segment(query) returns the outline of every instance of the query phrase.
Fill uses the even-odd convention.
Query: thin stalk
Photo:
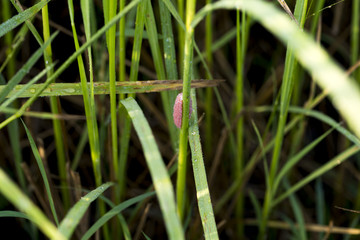
[[[236,47],[236,57],[237,61],[236,64],[237,69],[236,88],[236,114],[243,110],[243,105],[243,70],[244,60],[242,51],[244,50],[242,46],[244,44],[242,36],[244,35],[245,31],[245,24],[244,20],[246,19],[244,11],[242,14],[242,22],[240,19],[240,11],[237,11],[236,28],[237,26]],[[237,148],[236,160],[234,163],[234,179],[241,177],[239,175],[243,171],[243,167],[244,163],[243,156],[244,156],[243,151],[244,144],[243,137],[243,129],[244,121],[243,117],[240,117],[237,123],[236,128]],[[240,194],[238,199],[236,207],[236,219],[238,219],[237,237],[242,239],[244,227],[242,223],[243,213],[243,204],[244,198],[242,194]]]
[[[25,179],[21,166],[21,162],[23,161],[21,152],[18,122],[17,120],[8,125],[9,136],[11,145],[12,151],[14,155],[14,160],[16,172],[20,185],[23,190],[26,190],[26,186]],[[15,50],[11,48],[14,39],[12,30],[4,36],[5,44],[7,46],[6,55],[8,56],[12,55]],[[6,74],[8,79],[11,79],[14,75],[16,71],[15,60],[14,56],[8,60],[6,71],[7,70]],[[2,1],[2,13],[4,22],[11,18],[10,1]],[[17,108],[17,102],[13,102],[12,107]]]
[[[83,98],[86,117],[88,134],[91,154],[93,164],[93,168],[95,179],[96,186],[100,186],[102,181],[101,178],[100,156],[99,141],[97,126],[95,109],[91,103],[91,97],[89,93],[86,74],[84,65],[83,60],[81,54],[77,57],[80,76],[81,83],[81,87]],[[80,48],[77,36],[74,19],[74,13],[73,0],[68,0],[69,11],[70,15],[71,25],[73,33],[74,42],[76,51]],[[91,48],[88,48],[89,60],[89,65],[92,66]],[[90,77],[92,80],[92,67],[90,67]],[[82,7],[84,12],[87,7],[83,5]],[[86,28],[90,27],[86,24],[84,24]],[[88,32],[89,28],[85,31]],[[85,20],[85,15],[83,15]]]
[[[111,125],[110,129],[111,133],[111,152],[112,166],[111,170],[114,177],[113,181],[117,182],[118,178],[119,169],[118,164],[118,139],[117,107],[115,83],[116,83],[116,66],[115,68],[116,60],[116,23],[107,31],[106,35],[106,39],[109,58],[109,80],[110,102],[110,117]],[[117,9],[117,0],[103,0],[104,10],[105,24],[115,17]],[[108,231],[108,228],[105,224],[104,229],[104,239],[111,239]],[[101,203],[100,210],[101,214],[105,214],[105,207],[103,203]]]
[[[108,32],[108,38],[107,43],[108,41],[109,65],[109,72],[110,94],[110,106],[111,122],[112,158],[113,169],[115,180],[116,182],[118,179],[119,168],[118,165],[118,141],[117,137],[118,133],[117,122],[117,112],[116,89],[115,85],[116,79],[116,71],[115,67],[116,61],[115,63],[116,53],[116,25],[113,25]],[[117,5],[117,0],[108,0],[108,19],[112,19],[116,15]]]
[[[145,21],[146,11],[146,6],[147,4],[145,0],[137,6],[136,23],[133,47],[132,58],[130,72],[130,81],[136,81],[138,76],[138,71],[140,59],[140,55]],[[122,133],[121,140],[119,161],[121,166],[119,175],[123,181],[123,182],[118,181],[119,187],[120,185],[119,191],[120,190],[119,194],[123,195],[125,188],[125,179],[126,173],[125,169],[129,146],[130,136],[132,124],[131,123],[131,118],[126,114],[123,120],[124,120],[122,128]],[[132,93],[127,96],[135,98],[135,93]]]
[[[126,67],[125,63],[126,49],[125,42],[126,44],[125,31],[125,18],[121,18],[119,22],[119,81],[121,82],[126,80]],[[124,9],[126,2],[126,0],[119,0],[119,12],[120,12]],[[124,94],[120,94],[120,100],[123,99],[124,99]]]
[[[186,28],[184,48],[184,59],[183,63],[184,68],[183,73],[183,101],[182,124],[180,132],[179,154],[178,161],[178,167],[177,184],[176,188],[177,192],[177,209],[181,222],[184,218],[185,201],[186,193],[185,188],[186,184],[187,148],[188,143],[189,113],[190,95],[191,73],[193,54],[193,34],[194,30],[191,24],[195,12],[196,0],[188,0],[186,7],[186,22],[185,26]]]
[[[311,23],[310,30],[309,32],[314,36],[315,36],[318,25],[318,22],[320,18],[321,13],[320,12],[324,5],[325,1],[326,0],[319,0],[315,2],[317,3],[316,4],[314,8],[314,12],[319,14],[315,14],[314,18],[313,16],[313,21]]]
[[[210,155],[211,155],[212,145],[213,147],[212,141],[213,143],[212,135],[213,137],[212,126],[212,118],[213,112],[212,114],[213,104],[213,92],[212,88],[207,88],[206,90],[205,105],[205,129],[206,127],[205,134],[205,152]],[[205,21],[205,43],[206,59],[210,73],[212,70],[213,63],[212,50],[212,40],[213,42],[212,35],[212,12],[211,12],[207,14]],[[206,4],[208,4],[212,2],[212,0],[206,0]],[[211,78],[208,73],[207,75],[207,79],[211,79]]]
[[[65,133],[62,128],[61,123],[59,119],[53,119],[54,137],[55,137],[56,153],[58,162],[58,166],[60,179],[60,184],[63,200],[64,208],[65,212],[70,206],[70,197],[68,189],[69,189],[66,179],[66,162],[64,141],[63,137],[63,133]],[[48,6],[47,4],[42,8],[43,31],[43,35],[44,41],[47,41],[50,37],[49,19],[48,12]],[[51,97],[50,100],[51,112],[54,114],[60,114],[60,103],[58,97]],[[45,65],[48,68],[52,63],[52,53],[51,44],[49,44],[44,53]],[[48,80],[53,75],[53,71],[51,68],[47,73]]]
[[[117,187],[116,186],[117,191],[115,195],[116,204],[121,202],[125,193],[126,183],[126,169],[128,144],[130,137],[130,130],[126,129],[131,129],[131,125],[126,113],[123,111],[122,107],[119,112],[119,117],[120,125],[122,129],[120,140],[119,163]],[[119,37],[118,41],[119,47],[118,52],[119,50],[119,70],[118,81],[123,82],[126,80],[126,68],[125,61],[126,51],[125,24],[125,18],[121,18],[119,22]],[[123,10],[125,6],[126,0],[119,0],[119,13]],[[119,101],[125,98],[125,94],[119,94]]]
[[[178,25],[178,47],[179,59],[179,63],[180,71],[183,71],[183,61],[182,61],[184,58],[184,49],[185,33],[183,28]],[[184,0],[178,0],[177,3],[178,8],[177,8],[179,16],[183,22],[185,18],[184,15]]]
[[[157,76],[158,80],[163,80],[167,78],[166,77],[164,65],[160,45],[158,38],[158,32],[156,27],[156,23],[151,1],[148,0],[148,2],[145,25],[148,36],[148,38],[152,55]],[[172,92],[164,91],[166,92],[161,92],[161,97],[166,119],[167,121],[172,145],[175,146],[176,138],[178,138],[178,131],[173,123],[172,113],[173,111],[172,104],[171,100],[174,101],[176,97],[176,93]]]
[[[353,0],[352,3],[352,12],[351,33],[351,64],[354,65],[359,59],[359,30],[360,12],[359,14],[360,8],[360,1],[358,0]],[[360,205],[360,185],[359,183],[358,190],[355,204],[356,210]],[[360,70],[358,69],[353,72],[353,76],[355,80],[357,80],[359,84],[360,82]]]
[[[178,74],[176,56],[176,52],[173,33],[172,26],[171,16],[169,11],[162,0],[159,0],[159,5],[161,25],[163,40],[163,47],[164,51],[163,53],[167,79],[172,80],[178,79]],[[172,146],[174,151],[177,152],[179,144],[179,131],[177,127],[172,127],[169,133],[173,132],[174,137],[174,141],[172,141]],[[174,103],[177,95],[177,91],[168,91],[168,97],[170,103]]]
[[[297,63],[294,54],[293,49],[289,48],[287,50],[283,80],[281,88],[280,111],[275,140],[275,144],[273,152],[268,181],[270,187],[266,189],[265,197],[263,207],[262,219],[260,225],[260,229],[258,239],[260,240],[265,239],[267,222],[271,212],[273,198],[275,194],[273,187],[279,164],[280,158],[280,154],[282,147],[284,137],[284,133],[286,124],[288,111],[289,106],[293,89],[294,81],[294,75]],[[301,1],[297,1],[295,9],[295,15],[300,23],[300,27],[303,28],[305,22],[306,16],[307,4],[307,0],[303,0]]]
[[[359,35],[360,15],[360,1],[358,0],[353,0],[352,7],[352,12],[351,33],[351,63],[354,65],[359,59],[359,48],[360,44],[359,39]],[[360,71],[358,68],[353,74],[354,78],[360,83]]]

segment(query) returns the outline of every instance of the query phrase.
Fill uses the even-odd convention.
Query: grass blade
[[[298,238],[297,239],[301,240],[305,240],[307,239],[305,225],[304,217],[302,213],[301,204],[297,198],[294,193],[290,195],[289,194],[289,198],[292,209],[293,210],[297,225],[297,228],[295,232],[294,233],[298,235]],[[282,183],[284,183],[285,188],[288,189],[291,187],[286,178],[286,180]]]
[[[98,198],[101,194],[111,186],[114,184],[112,183],[105,183],[95,189],[81,198],[69,211],[62,221],[61,222],[59,227],[59,231],[67,238],[70,238],[76,227],[92,202]]]
[[[50,187],[46,173],[40,154],[32,137],[30,132],[23,121],[22,122],[27,135],[31,148],[35,158],[41,174],[43,179],[51,210],[54,218],[57,225],[59,225],[59,223],[55,207],[51,192]]]
[[[143,148],[145,156],[156,191],[168,233],[169,239],[184,239],[184,235],[179,218],[176,212],[174,194],[171,182],[159,151],[157,145],[149,125],[141,109],[133,98],[129,98],[121,101],[121,102],[127,110],[130,116]]]
[[[0,170],[0,192],[15,206],[21,211],[25,213],[31,221],[33,221],[39,228],[42,231],[51,239],[62,240],[66,239],[57,229],[38,207],[23,193],[20,189],[6,174],[1,168]]]
[[[95,179],[96,185],[100,187],[101,181],[100,155],[99,139],[96,118],[95,107],[90,103],[94,101],[89,93],[89,88],[93,89],[92,83],[88,84],[84,65],[83,60],[80,54],[77,59],[78,61],[78,68],[79,68],[81,92],[83,97],[85,111],[88,130],[89,142],[91,151],[91,155],[93,164],[93,168]],[[75,30],[74,15],[74,9],[72,0],[68,0],[69,11],[70,15],[71,23],[74,39],[75,49],[78,50],[79,46],[76,29]],[[91,57],[90,50],[92,48],[88,48],[89,57]]]
[[[313,172],[299,182],[291,187],[291,188],[284,193],[282,194],[273,201],[272,207],[276,206],[279,203],[285,199],[291,194],[295,192],[304,186],[311,181],[315,179],[325,173],[329,171],[333,168],[337,166],[350,157],[358,152],[359,152],[360,148],[356,145],[353,145],[353,146],[347,149],[332,159],[330,161]]]
[[[24,65],[10,80],[7,84],[7,85],[2,87],[0,91],[0,103],[2,102],[13,88],[18,85],[18,84],[23,78],[30,70],[42,55],[45,49],[56,36],[57,34],[56,32],[45,44],[34,53]]]
[[[154,192],[149,192],[151,193],[146,193],[128,200],[127,200],[113,208],[98,220],[84,235],[81,239],[82,240],[87,240],[110,219],[121,212],[123,210],[136,203],[141,201],[146,198],[151,196],[154,195]]]
[[[326,214],[325,212],[326,206],[326,202],[324,192],[324,190],[321,177],[320,177],[316,179],[315,187],[316,197],[316,211],[317,223],[320,225],[325,225]],[[323,233],[319,233],[319,239],[323,239],[324,235]]]
[[[20,95],[24,94],[24,92],[29,91],[28,89],[39,80],[49,71],[56,65],[54,63],[49,66],[48,66],[32,79],[27,83],[18,91],[14,93],[14,88],[17,88],[20,84],[18,84],[13,88],[11,90],[7,97],[10,97],[0,105],[1,108],[7,107],[8,106],[18,98],[19,98]],[[5,88],[4,86],[3,90]],[[13,93],[15,94],[10,94]]]
[[[16,85],[8,94],[6,97],[9,98],[13,97],[16,94],[18,98],[30,98],[37,94],[41,97],[60,96],[72,96],[83,95],[83,88],[81,83],[54,83],[50,84],[46,83],[39,84],[33,84],[30,89],[22,90],[26,86],[21,84]],[[116,93],[144,93],[165,91],[172,90],[178,90],[182,89],[183,83],[181,80],[153,80],[149,81],[139,81],[131,82],[127,81],[121,82],[116,82]],[[218,85],[224,80],[214,80],[210,81],[204,80],[193,80],[191,84],[191,88],[196,88],[213,87]],[[94,90],[94,95],[100,95],[109,94],[109,82],[96,82],[93,84]],[[0,91],[1,91],[7,86],[0,86]],[[91,83],[87,83],[87,88],[91,87]],[[17,93],[21,90],[21,94]]]
[[[140,3],[137,7],[134,41],[133,46],[131,63],[130,74],[130,81],[133,82],[137,80],[138,76],[138,71],[140,63],[141,47],[142,46],[143,34],[145,23],[147,3],[145,1]],[[117,194],[119,201],[123,198],[125,192],[126,182],[126,165],[127,161],[130,138],[131,130],[132,126],[130,116],[124,111],[122,111],[123,115],[124,122],[123,126],[120,146],[119,167],[118,177],[118,190],[119,194]],[[128,94],[132,97],[135,97],[135,94]],[[124,110],[123,108],[120,110]]]
[[[199,129],[198,125],[196,96],[194,90],[191,91],[192,97],[192,104],[193,112],[189,127],[189,142],[191,150],[192,156],[192,161],[195,183],[198,206],[202,222],[205,238],[206,239],[219,239],[215,220],[208,186],[204,161],[202,153],[202,149],[200,139]]]
[[[152,56],[158,79],[162,80],[166,79],[165,69],[164,67],[164,63],[161,52],[158,37],[158,32],[156,27],[156,23],[151,1],[145,0],[147,3],[147,8],[145,25],[151,50]],[[170,93],[173,96],[169,97],[169,92],[162,92],[161,97],[165,114],[168,124],[172,145],[174,146],[177,141],[176,139],[178,131],[175,125],[171,123],[173,122],[172,117],[172,106],[170,103],[172,99],[173,101],[176,97],[174,92]]]
[[[0,25],[0,38],[5,35],[5,34],[18,26],[28,19],[32,17],[46,5],[50,0],[43,0],[38,3],[24,11],[13,17]]]
[[[20,218],[29,219],[29,217],[25,214],[20,212],[14,211],[0,211],[0,217],[11,217]]]
[[[331,129],[326,132],[313,141],[305,147],[298,153],[286,161],[285,165],[283,166],[277,175],[274,181],[273,191],[274,195],[280,183],[280,182],[287,173],[291,170],[293,166],[299,162],[304,156],[314,148],[327,136],[335,129]]]

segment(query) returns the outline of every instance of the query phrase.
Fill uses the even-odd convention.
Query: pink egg
[[[183,94],[181,93],[179,93],[176,98],[174,105],[173,112],[173,116],[174,124],[179,128],[181,128],[182,122],[182,110],[183,98]],[[191,117],[192,109],[192,102],[190,97],[189,115],[189,119]]]

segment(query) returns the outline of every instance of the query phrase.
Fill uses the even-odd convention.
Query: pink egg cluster
[[[173,116],[174,124],[179,128],[181,128],[182,122],[182,112],[183,98],[183,94],[181,93],[179,93],[176,98],[174,105],[173,112]],[[189,115],[189,119],[191,117],[192,109],[192,102],[190,97]]]

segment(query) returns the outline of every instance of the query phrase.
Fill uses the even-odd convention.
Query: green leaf
[[[18,26],[28,19],[32,17],[46,5],[50,0],[42,0],[42,1],[22,12],[13,17],[0,25],[0,37],[4,36],[5,34]]]
[[[39,84],[32,84],[31,88],[27,89],[24,91],[22,90],[25,86],[22,84],[17,85],[8,93],[7,97],[9,98],[15,95],[19,98],[30,98],[37,94],[42,97],[59,96],[72,96],[83,95],[82,87],[81,83],[43,83]],[[183,82],[180,80],[152,80],[150,81],[138,81],[132,82],[126,81],[120,82],[116,82],[116,93],[144,93],[165,91],[172,90],[181,89]],[[204,80],[192,80],[191,87],[194,88],[200,88],[217,86],[217,85],[224,80],[214,80],[210,81]],[[98,95],[103,94],[109,94],[109,82],[96,82],[93,84],[94,90],[94,94]],[[7,86],[0,86],[0,93],[5,87]],[[90,83],[87,83],[87,88],[91,87]],[[22,94],[17,94],[20,90]]]
[[[317,169],[315,170],[306,177],[294,185],[284,193],[277,198],[273,201],[272,206],[273,207],[279,203],[304,186],[308,183],[325,173],[329,171],[333,168],[337,166],[350,157],[358,152],[359,152],[360,148],[356,145],[353,145],[353,146],[347,149]]]
[[[142,111],[135,100],[131,97],[121,101],[121,102],[127,110],[132,121],[141,143],[144,151],[146,161],[149,168],[150,172],[161,208],[168,234],[169,239],[184,239],[184,235],[179,218],[176,212],[174,192],[172,184],[161,156],[154,137],[147,121]]]
[[[59,32],[55,32],[51,37],[45,44],[34,53],[24,65],[10,80],[7,84],[7,85],[3,87],[0,91],[0,103],[4,100],[9,93],[14,89],[23,78],[30,70],[41,56],[42,56],[43,52],[45,49],[51,42],[56,36]]]
[[[203,158],[198,125],[197,112],[197,107],[195,91],[191,89],[192,105],[193,111],[192,116],[189,123],[189,143],[191,150],[192,157],[193,173],[195,181],[196,191],[198,206],[202,222],[205,238],[206,239],[219,239],[211,201],[210,194],[207,181],[206,172]]]
[[[47,73],[54,68],[55,64],[53,62],[52,64],[48,66],[43,70],[27,83],[18,91],[17,92],[13,92],[14,88],[13,90],[12,88],[9,94],[10,95],[8,99],[1,104],[0,107],[3,108],[8,106],[20,96],[25,92],[27,91],[32,92],[29,90],[31,86],[39,80]],[[15,88],[19,86],[19,84],[18,83],[15,87]],[[13,93],[15,94],[10,94]]]
[[[105,183],[95,189],[81,198],[69,211],[61,222],[59,228],[59,230],[65,237],[70,238],[76,227],[87,210],[91,203],[95,200],[106,190],[111,186],[114,184],[112,183]]]
[[[0,217],[11,217],[20,218],[29,219],[29,217],[25,214],[20,212],[14,211],[0,211]]]
[[[301,159],[315,147],[327,136],[335,129],[332,128],[313,141],[305,147],[298,153],[286,161],[285,165],[283,166],[277,175],[274,182],[273,193],[275,194],[276,191],[280,183],[280,182],[287,173],[291,170],[294,165],[298,163]]]
[[[27,135],[31,148],[35,158],[41,174],[43,179],[46,190],[47,195],[49,200],[51,210],[54,218],[57,225],[59,225],[59,223],[55,207],[50,188],[50,186],[46,173],[44,165],[41,158],[40,154],[32,137],[30,132],[23,121],[22,122]]]
[[[141,201],[146,198],[151,196],[154,195],[154,192],[149,192],[151,193],[146,193],[128,200],[120,204],[113,208],[109,211],[96,222],[84,235],[81,239],[82,240],[87,240],[110,219],[121,212],[123,210],[136,203]]]
[[[46,236],[51,239],[62,240],[66,239],[57,229],[52,223],[36,205],[28,198],[12,180],[8,177],[4,171],[0,167],[0,192],[15,206],[21,211],[25,213],[31,221],[33,221]]]

